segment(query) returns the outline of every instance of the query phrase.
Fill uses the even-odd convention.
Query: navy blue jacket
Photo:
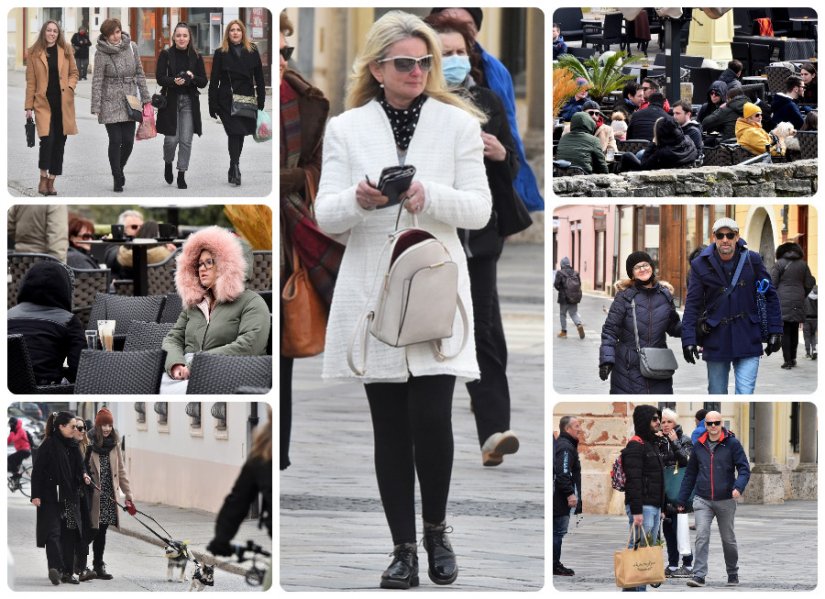
[[[732,260],[737,263],[742,252],[748,252],[748,258],[745,263],[735,290],[717,305],[707,319],[712,331],[705,337],[702,358],[709,361],[725,361],[742,358],[759,356],[763,354],[756,297],[756,282],[764,279],[771,280],[759,254],[748,250],[745,241],[740,239],[737,244],[737,250]],[[682,320],[682,347],[697,345],[695,331],[696,322],[707,306],[713,305],[729,283],[714,243],[710,245],[692,261],[687,282],[688,288]],[[771,284],[766,293],[769,333],[781,334],[783,330],[778,294]],[[723,319],[734,319],[723,323]]]
[[[680,489],[678,501],[679,505],[686,505],[689,497],[695,488],[696,495],[710,501],[718,501],[732,498],[732,492],[735,488],[740,494],[744,493],[750,477],[749,461],[739,440],[723,428],[718,444],[712,452],[708,444],[708,432],[704,433],[694,444],[693,457],[688,463],[687,470]]]
[[[787,95],[779,93],[775,95],[772,104],[772,118],[775,123],[790,122],[797,130],[801,129],[804,122],[804,117],[795,101]]]
[[[567,498],[574,493],[578,499],[575,514],[582,514],[581,465],[577,447],[579,441],[563,430],[554,441],[554,468],[553,513],[554,517],[569,515],[571,509],[567,504]]]

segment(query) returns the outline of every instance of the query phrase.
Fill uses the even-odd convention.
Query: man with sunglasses
[[[695,491],[693,503],[696,525],[696,540],[694,558],[693,576],[686,584],[692,587],[704,587],[707,574],[710,532],[711,523],[715,517],[721,537],[727,575],[727,586],[739,585],[738,570],[738,551],[734,528],[734,518],[739,497],[743,494],[750,478],[749,461],[741,444],[732,433],[723,427],[721,413],[711,410],[705,416],[706,431],[694,443],[693,457],[688,463],[687,470],[680,489],[677,506],[678,512],[684,512],[689,496]]]
[[[727,394],[729,374],[732,365],[734,372],[736,394],[752,394],[755,388],[760,358],[763,353],[759,310],[757,306],[757,285],[764,280],[767,322],[769,337],[764,354],[769,355],[780,350],[783,329],[778,296],[759,254],[748,249],[745,240],[739,238],[739,225],[731,218],[719,218],[712,227],[714,241],[691,262],[687,283],[688,287],[683,318],[682,341],[684,358],[693,365],[700,356],[707,364],[709,394]]]

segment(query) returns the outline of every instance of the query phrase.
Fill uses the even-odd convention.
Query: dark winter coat
[[[238,95],[253,96],[257,98],[258,111],[264,109],[266,93],[262,63],[257,49],[253,46],[252,52],[241,49],[240,58],[236,56],[231,46],[227,53],[218,48],[214,53],[209,88],[209,114],[214,118],[219,116],[227,135],[250,135],[254,133],[257,120],[239,116],[231,116],[232,93]]]
[[[576,99],[575,96],[569,99],[562,108],[559,114],[559,118],[563,121],[571,121],[573,116],[578,112],[583,111],[583,105],[592,99],[587,96],[581,99]]]
[[[789,122],[793,125],[795,129],[800,130],[804,122],[804,118],[796,102],[790,97],[781,92],[774,95],[772,103],[772,118],[775,123]]]
[[[660,104],[651,104],[647,107],[639,110],[633,114],[629,122],[626,140],[644,139],[649,141],[653,140],[654,125],[659,118],[669,116]]]
[[[814,288],[810,294],[805,298],[804,307],[806,322],[812,322],[815,327],[818,319],[818,289],[815,285]]]
[[[723,140],[731,139],[736,137],[735,130],[737,120],[743,116],[743,106],[751,100],[745,95],[734,97],[724,108],[717,110],[705,118],[702,122],[701,127],[707,133],[719,132]]]
[[[672,379],[648,379],[642,376],[635,339],[633,315],[630,302],[635,299],[640,347],[666,348],[666,335],[678,337],[682,334],[682,327],[673,302],[673,286],[664,282],[656,282],[652,288],[645,288],[628,279],[616,283],[617,292],[602,329],[599,364],[612,364],[610,394],[673,394]]]
[[[467,258],[480,257],[498,257],[502,251],[504,240],[499,234],[497,216],[506,204],[512,204],[522,199],[516,197],[513,183],[519,167],[518,157],[503,105],[496,93],[477,84],[469,89],[474,103],[488,116],[488,121],[482,127],[483,131],[496,137],[508,152],[504,161],[493,161],[485,158],[484,163],[493,203],[490,220],[483,228],[477,230],[457,229]]]
[[[763,279],[771,280],[759,254],[748,250],[745,241],[740,238],[733,260],[738,262],[741,252],[748,252],[748,257],[734,291],[717,305],[707,319],[712,331],[705,338],[701,359],[711,361],[726,361],[742,358],[759,356],[763,353],[758,312],[756,301],[756,283]],[[682,346],[697,345],[695,330],[697,320],[707,307],[711,307],[729,283],[714,243],[705,248],[691,263],[687,281],[688,288],[682,322],[683,327]],[[775,288],[771,285],[766,293],[769,334],[779,334],[783,332],[779,301]]]
[[[718,80],[724,82],[727,86],[727,90],[733,89],[738,87],[742,87],[741,82],[734,71],[728,68],[726,68],[719,77]]]
[[[664,466],[672,468],[677,465],[680,468],[687,466],[689,460],[693,452],[693,444],[690,437],[684,434],[680,425],[676,425],[674,429],[677,435],[677,439],[674,443],[668,436],[657,437],[657,449],[662,457]]]
[[[725,100],[727,89],[727,83],[718,80],[711,83],[707,93],[707,99],[700,109],[697,120],[701,123],[703,123],[705,118],[717,110]],[[710,94],[711,90],[716,90],[721,98],[719,103],[715,104],[711,101]]]
[[[97,114],[99,124],[110,124],[130,121],[126,108],[125,95],[137,95],[143,104],[150,102],[151,96],[146,85],[145,75],[139,58],[136,44],[132,43],[128,34],[123,33],[120,44],[112,46],[102,34],[97,42],[92,83],[91,114]]]
[[[202,123],[198,88],[205,88],[208,82],[202,56],[193,51],[187,54],[185,63],[173,49],[163,49],[159,55],[156,68],[156,76],[157,82],[161,87],[160,93],[167,97],[167,106],[158,110],[156,122],[158,134],[175,136],[177,132],[177,118],[178,98],[185,93],[191,98],[193,129],[198,136],[202,135]],[[195,76],[181,87],[174,82],[177,74],[182,71],[190,71]]]
[[[631,115],[635,114],[640,108],[626,97],[624,97],[622,102],[621,102],[616,106],[614,107],[614,111],[619,111],[624,113],[626,122],[630,120]],[[629,137],[626,139],[630,139]]]
[[[595,137],[596,125],[592,118],[585,113],[579,112],[572,116],[570,133],[562,137],[557,148],[556,159],[569,161],[575,166],[581,167],[587,174],[598,173],[608,173],[608,167],[599,140]]]
[[[554,517],[569,515],[571,509],[567,503],[567,499],[572,493],[579,497],[575,512],[577,514],[582,513],[581,470],[581,465],[578,453],[578,440],[563,430],[554,441],[554,464],[553,513]]]
[[[48,261],[34,264],[25,275],[18,293],[18,304],[7,312],[8,334],[24,334],[36,381],[40,384],[58,383],[63,379],[62,366],[66,359],[68,366],[67,379],[73,382],[76,376],[80,353],[86,346],[84,329],[79,319],[71,312],[72,302],[72,283],[69,267],[61,263]]]
[[[687,471],[683,480],[679,495],[679,503],[684,506],[695,487],[696,495],[710,501],[717,501],[731,499],[733,490],[737,489],[740,494],[744,493],[750,477],[749,462],[741,443],[723,427],[718,445],[711,451],[708,441],[709,434],[706,432],[694,443],[693,458],[688,462]]]
[[[67,264],[74,269],[100,269],[100,265],[96,261],[90,254],[81,248],[77,248],[70,245],[67,252]]]
[[[626,475],[625,492],[625,505],[629,505],[631,515],[643,514],[642,505],[655,506],[664,509],[665,503],[664,464],[657,448],[657,437],[651,433],[650,425],[653,417],[661,413],[655,406],[642,405],[635,408],[633,415],[635,435],[641,438],[642,442],[631,439],[621,453],[623,469]]]
[[[560,269],[556,272],[554,280],[554,287],[558,292],[558,304],[577,304],[580,302],[571,302],[567,296],[565,290],[567,277],[571,274],[577,274],[575,270],[569,265],[562,264]]]
[[[780,245],[777,249],[776,254],[777,259],[771,270],[771,281],[778,294],[783,322],[805,322],[804,302],[816,283],[807,264],[802,258],[803,252],[801,246],[795,243],[789,242]]]
[[[696,120],[692,120],[681,127],[686,137],[692,141],[697,151],[698,156],[703,154],[704,145],[702,133],[702,127]]]
[[[75,505],[74,514],[81,535],[87,534],[82,527],[86,520],[82,517],[80,489],[83,484],[83,459],[77,447],[64,445],[56,436],[62,434],[57,431],[40,444],[31,477],[31,497],[41,499],[41,506],[37,508],[36,535],[36,545],[41,548],[46,546],[49,519],[45,515],[46,511],[57,511],[61,515],[64,510],[66,495],[72,496]],[[70,478],[68,488],[60,484],[61,478],[58,462],[58,452],[65,452],[69,460]]]
[[[76,59],[89,59],[89,48],[92,44],[89,38],[88,33],[84,34],[77,32],[71,37],[71,44],[74,49],[74,55]]]
[[[556,60],[560,56],[568,53],[568,47],[562,35],[559,35],[556,40],[552,41],[553,55],[553,60]]]
[[[660,122],[656,138],[656,143],[650,145],[644,152],[641,162],[641,170],[650,170],[692,167],[698,158],[698,152],[692,140],[686,136],[682,128],[672,117],[665,115],[664,120]],[[646,109],[637,114],[634,119],[641,115]]]
[[[225,499],[215,523],[215,541],[220,544],[225,544],[234,538],[240,525],[248,516],[250,505],[257,503],[259,494],[262,500],[262,506],[260,520],[266,526],[268,534],[272,537],[272,466],[271,461],[250,458],[244,465],[230,493]]]

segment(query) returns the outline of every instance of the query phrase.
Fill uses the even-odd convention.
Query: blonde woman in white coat
[[[459,293],[472,323],[472,305],[466,261],[455,228],[480,229],[490,220],[491,200],[484,164],[480,123],[485,117],[474,106],[445,88],[438,40],[434,32],[416,16],[392,10],[375,23],[368,34],[365,49],[356,61],[347,96],[347,111],[329,121],[326,129],[320,185],[316,201],[316,215],[321,228],[332,234],[349,233],[329,317],[323,371],[324,378],[353,378],[345,355],[356,330],[356,316],[367,306],[386,236],[394,230],[398,207],[379,208],[389,200],[365,180],[377,181],[382,168],[405,163],[418,169],[406,196],[405,211],[416,214],[419,225],[442,241],[459,267]],[[418,584],[414,490],[417,473],[421,492],[424,539],[430,579],[437,584],[452,584],[458,573],[455,556],[445,533],[449,531],[445,519],[453,456],[451,405],[456,378],[475,379],[479,376],[471,330],[466,346],[455,358],[438,361],[427,343],[395,348],[373,340],[369,346],[364,383],[373,423],[377,482],[394,545],[392,562],[381,578],[381,587],[405,589]],[[452,338],[444,341],[444,354],[451,355],[459,348],[463,330],[457,315]],[[401,226],[409,226],[412,214],[402,215]]]

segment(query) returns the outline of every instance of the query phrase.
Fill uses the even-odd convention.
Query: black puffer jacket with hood
[[[698,158],[698,151],[692,140],[686,136],[682,128],[672,116],[665,116],[655,125],[655,141],[646,149],[641,161],[641,170],[649,170],[679,168],[690,168]]]
[[[655,506],[662,510],[665,506],[664,464],[658,449],[657,438],[651,428],[651,422],[654,417],[661,417],[661,411],[653,405],[638,405],[633,411],[634,434],[643,440],[630,440],[622,453],[622,464],[626,476],[625,495],[625,504],[630,506],[631,515],[642,514],[642,505]]]
[[[18,304],[8,312],[8,333],[24,335],[37,384],[59,383],[63,379],[62,363],[67,359],[68,367],[66,377],[71,383],[75,381],[80,354],[85,345],[84,329],[79,319],[71,312],[74,280],[70,268],[64,264],[54,261],[35,263],[26,274],[21,284],[17,298]]]
[[[711,83],[707,93],[707,99],[700,109],[697,120],[701,123],[703,123],[704,119],[715,111],[725,102],[728,85],[723,81],[718,80]],[[710,95],[711,91],[717,91],[720,97],[720,101],[718,104],[714,104],[711,100]]]
[[[783,322],[805,322],[805,316],[804,301],[816,283],[808,265],[803,259],[803,251],[800,245],[792,242],[780,244],[775,254],[777,259],[771,270],[771,279],[779,297],[782,317]]]

